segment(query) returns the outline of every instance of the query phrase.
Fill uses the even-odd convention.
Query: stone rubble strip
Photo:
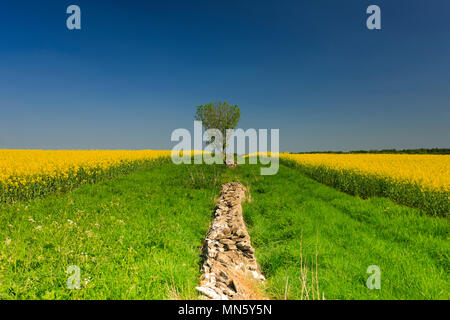
[[[251,244],[250,237],[246,229],[242,214],[241,202],[245,199],[245,188],[241,183],[232,182],[222,185],[221,192],[210,228],[203,246],[204,262],[200,284],[196,289],[210,299],[221,300],[233,300],[263,299],[256,289],[257,284],[262,283],[266,280],[261,272],[254,255],[254,250]]]

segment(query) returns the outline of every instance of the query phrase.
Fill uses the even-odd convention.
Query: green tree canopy
[[[206,130],[211,129],[217,129],[222,135],[223,139],[222,152],[225,157],[226,139],[226,129],[234,129],[237,125],[240,119],[240,109],[237,104],[233,106],[228,104],[227,102],[212,102],[205,105],[197,106],[197,110],[195,116],[195,120],[201,121]]]

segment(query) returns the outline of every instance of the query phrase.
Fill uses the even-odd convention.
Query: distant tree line
[[[421,148],[419,149],[403,149],[399,150],[395,149],[370,150],[354,150],[345,152],[343,151],[321,151],[299,152],[289,152],[292,154],[305,154],[320,153],[327,154],[325,153],[342,154],[364,154],[368,153],[375,154],[427,154],[446,155],[450,154],[450,148]]]

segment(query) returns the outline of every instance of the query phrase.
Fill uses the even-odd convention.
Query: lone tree
[[[197,106],[197,110],[195,116],[195,120],[201,121],[206,130],[211,129],[215,129],[219,131],[222,135],[223,141],[211,141],[214,139],[211,139],[210,143],[215,142],[219,144],[222,142],[222,154],[225,158],[225,151],[227,143],[226,130],[229,129],[234,129],[237,125],[240,119],[240,108],[236,105],[232,106],[225,102],[213,102],[208,104],[204,105]]]

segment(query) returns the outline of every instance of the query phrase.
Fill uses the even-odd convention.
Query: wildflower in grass
[[[95,234],[89,230],[86,230],[85,232],[87,237],[90,238],[96,237],[95,236]]]
[[[87,284],[93,279],[90,277],[86,277],[88,278],[84,278],[84,285],[86,288]]]

